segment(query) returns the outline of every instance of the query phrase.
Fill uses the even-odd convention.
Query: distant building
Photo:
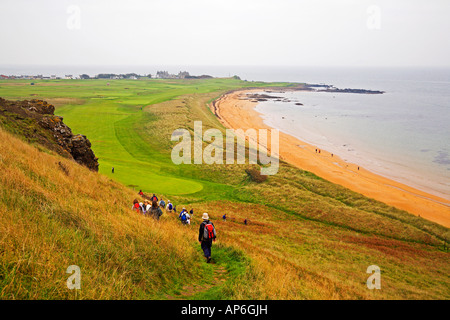
[[[182,72],[180,71],[177,77],[180,79],[182,79],[186,78],[190,76],[189,73],[190,72],[184,71]]]
[[[73,75],[65,75],[65,79],[73,79]]]
[[[156,78],[163,79],[182,79],[187,78],[190,76],[188,72],[187,71],[179,72],[178,75],[173,74],[169,74],[168,71],[157,71]]]

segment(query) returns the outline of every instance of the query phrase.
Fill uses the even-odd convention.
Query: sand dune
[[[352,190],[385,203],[450,228],[450,201],[422,191],[373,173],[355,164],[346,162],[336,155],[332,157],[329,152],[322,150],[320,154],[316,152],[316,147],[284,133],[280,132],[280,158],[285,161],[302,169],[312,172],[321,177],[334,183],[339,184]],[[250,128],[271,128],[264,124],[260,114],[254,110],[257,103],[243,98],[249,92],[261,92],[261,88],[256,90],[234,91],[223,96],[210,106],[221,122],[229,128],[246,130]]]

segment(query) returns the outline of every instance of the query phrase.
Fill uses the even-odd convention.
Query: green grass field
[[[33,87],[26,81],[0,81],[0,97],[8,99],[44,99],[58,107],[56,112],[77,133],[85,134],[91,141],[94,152],[100,159],[100,175],[91,173],[70,163],[71,179],[55,173],[57,160],[46,153],[37,161],[39,152],[23,145],[17,150],[0,140],[0,146],[8,151],[0,165],[6,174],[0,177],[2,232],[7,235],[0,241],[4,249],[0,266],[6,276],[0,279],[1,298],[38,298],[214,299],[446,299],[450,297],[449,229],[368,198],[283,162],[277,174],[258,184],[251,180],[245,170],[258,165],[173,165],[170,156],[174,143],[169,137],[176,128],[183,128],[193,132],[193,121],[202,121],[204,127],[225,130],[206,104],[229,90],[245,87],[280,86],[290,84],[245,82],[233,79],[211,79],[207,80],[84,80],[37,81]],[[194,209],[193,226],[187,228],[179,224],[175,216],[165,213],[160,225],[134,216],[129,209],[137,189],[171,199],[176,205]],[[215,264],[203,265],[196,237],[201,212],[208,212],[217,226],[220,237],[213,249]],[[62,277],[57,271],[72,262],[66,255],[77,258],[88,270],[90,277],[80,296],[74,296],[61,285]],[[382,290],[368,290],[366,268],[374,264],[380,266],[382,273]],[[99,291],[95,284],[104,280],[103,272],[116,280]],[[32,200],[38,202],[40,211],[26,211],[26,204]],[[208,275],[208,285],[202,287],[202,272]],[[59,248],[52,258],[47,248]],[[229,218],[226,222],[220,220],[225,212]],[[32,282],[34,276],[45,289]],[[103,202],[108,209],[98,211]],[[81,247],[71,243],[74,238]]]
[[[194,193],[202,190],[203,184],[194,178],[188,178],[177,170],[177,174],[171,174],[175,169],[171,163],[170,154],[160,154],[159,143],[148,132],[158,119],[148,106],[191,94],[204,94],[213,93],[212,97],[224,92],[241,87],[252,87],[283,84],[271,84],[248,82],[231,79],[197,80],[176,80],[166,81],[153,79],[145,81],[110,80],[88,80],[32,81],[36,84],[31,86],[29,81],[0,82],[0,96],[9,99],[29,99],[33,98],[44,99],[57,106],[56,114],[63,116],[66,124],[76,133],[82,133],[90,139],[95,153],[99,160],[101,173],[112,177],[111,168],[115,167],[114,179],[123,183],[150,192],[169,194],[181,194]],[[158,137],[166,142],[167,137]],[[183,126],[187,124],[180,121],[179,125]],[[174,128],[173,123],[169,123],[170,128]],[[199,120],[206,119],[203,115]],[[157,125],[163,127],[164,123]],[[166,121],[172,122],[173,118]]]

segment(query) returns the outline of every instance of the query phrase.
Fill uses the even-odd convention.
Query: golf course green
[[[285,83],[248,82],[232,78],[222,78],[218,79],[207,79],[165,80],[159,79],[137,80],[38,80],[32,85],[27,81],[20,80],[13,83],[4,81],[0,83],[0,96],[9,99],[44,99],[56,106],[55,114],[63,116],[66,124],[76,133],[82,133],[90,139],[94,151],[99,160],[99,172],[108,176],[128,186],[151,193],[168,194],[186,194],[200,192],[204,187],[205,181],[201,181],[189,174],[191,168],[184,166],[184,170],[178,170],[172,163],[169,150],[165,148],[149,134],[149,127],[157,120],[157,116],[151,110],[152,105],[184,96],[211,93],[218,95],[227,91],[244,87],[251,87],[289,85]],[[176,129],[171,122],[159,126],[166,126]],[[170,134],[160,140],[170,140]]]

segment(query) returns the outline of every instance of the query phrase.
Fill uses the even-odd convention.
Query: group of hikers
[[[167,205],[163,199],[159,200],[157,196],[154,193],[150,200],[144,200],[140,202],[136,198],[133,202],[132,210],[133,210],[145,216],[152,217],[158,221],[163,213],[162,208],[168,212],[176,212],[176,207],[168,199]],[[208,213],[203,213],[202,218],[202,223],[200,224],[199,231],[198,240],[204,253],[205,258],[207,263],[210,263],[211,259],[211,253],[212,243],[216,238],[216,232],[214,224],[209,219]],[[183,225],[191,225],[191,217],[194,213],[193,208],[189,212],[183,207],[178,217]],[[139,195],[144,198],[144,193],[140,189]]]

